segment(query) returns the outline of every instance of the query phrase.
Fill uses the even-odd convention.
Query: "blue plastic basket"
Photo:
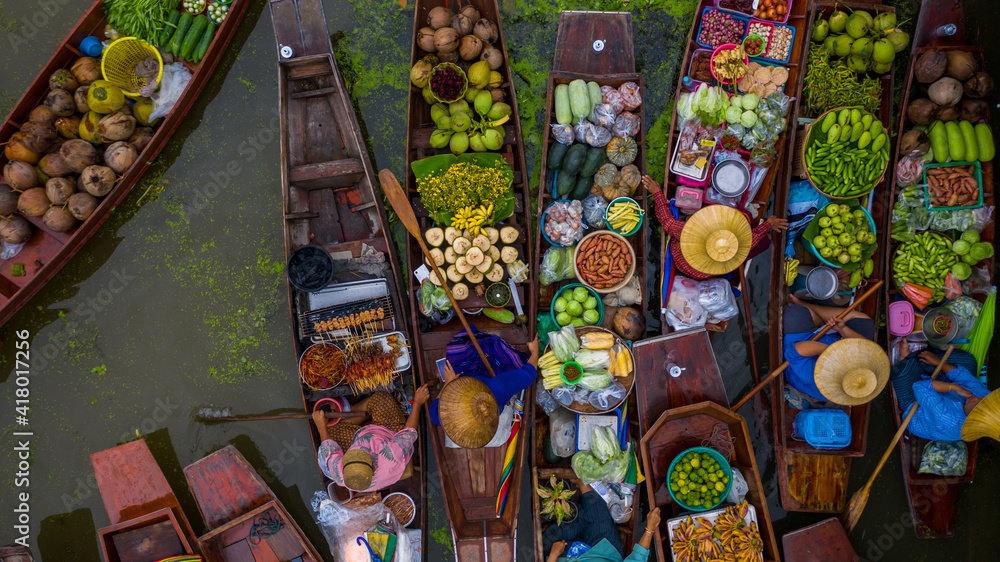
[[[562,248],[575,246],[575,244],[567,246],[553,242],[545,232],[544,227],[549,207],[558,202],[564,202],[569,203],[573,201],[570,199],[556,199],[546,207],[541,216],[540,221],[541,228],[540,229],[543,237],[548,244],[552,246]]]
[[[852,433],[849,414],[839,409],[808,409],[800,412],[796,415],[794,425],[795,434],[803,439],[811,446],[817,449],[843,449],[851,443]]]
[[[796,31],[794,27],[789,25],[784,25],[777,22],[769,22],[774,24],[774,28],[772,30],[772,37],[777,28],[782,27],[790,29],[792,33],[791,42],[791,47],[789,48],[788,55],[783,59],[775,59],[762,56],[756,57],[757,60],[772,61],[781,64],[788,63],[795,48],[795,41]],[[770,45],[770,38],[769,43]]]

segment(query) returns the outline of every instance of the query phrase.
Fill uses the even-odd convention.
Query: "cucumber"
[[[944,129],[947,137],[948,151],[953,161],[964,161],[966,153],[964,139],[957,123],[953,121],[949,121],[944,124]]]
[[[172,11],[169,17],[158,37],[157,42],[157,46],[161,47],[165,47],[171,38],[172,34],[176,28],[181,14],[179,11]]]
[[[216,27],[210,20],[195,50],[193,57],[195,63],[199,63],[205,56],[214,36]]]
[[[974,128],[976,134],[979,153],[979,160],[982,162],[991,162],[995,155],[995,146],[991,130],[989,125],[982,123],[976,125]]]
[[[572,113],[575,120],[583,118],[589,118],[592,110],[588,89],[585,81],[581,79],[577,79],[570,82],[568,88],[568,94]]]
[[[974,129],[972,125],[969,121],[962,121],[959,123],[959,127],[965,146],[965,159],[968,161],[975,161],[979,160],[979,153],[977,137]]]
[[[590,101],[591,109],[595,108],[599,104],[603,103],[603,96],[601,93],[600,86],[595,82],[591,81],[587,83],[587,84]]]
[[[555,142],[550,149],[547,158],[547,168],[551,170],[559,170],[564,159],[569,148],[568,146],[558,142]]]
[[[950,161],[949,146],[944,124],[939,121],[934,121],[931,125],[928,131],[928,135],[930,139],[935,161],[939,163]]]
[[[555,86],[554,93],[554,102],[556,119],[558,123],[563,125],[572,123],[572,115],[569,98],[569,87],[565,84],[560,84]]]
[[[168,53],[178,54],[181,47],[181,41],[194,20],[194,16],[189,12],[185,11],[179,18],[176,29],[164,50]]]
[[[180,49],[177,53],[182,60],[190,61],[195,48],[199,42],[209,21],[206,15],[202,14],[196,17],[182,40]]]

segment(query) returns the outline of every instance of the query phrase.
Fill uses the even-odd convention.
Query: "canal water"
[[[14,330],[29,330],[33,360],[31,428],[34,432],[31,473],[33,551],[44,561],[99,561],[95,530],[108,524],[88,455],[143,435],[193,521],[200,521],[180,469],[227,444],[236,444],[322,551],[325,543],[313,521],[308,502],[321,483],[304,421],[274,421],[205,426],[193,420],[198,409],[211,406],[248,414],[300,408],[284,290],[277,128],[276,52],[265,1],[254,2],[212,80],[150,171],[82,251],[0,331],[0,507],[0,544],[13,540],[12,475],[15,464],[12,439]],[[637,64],[646,81],[647,135],[651,145],[646,167],[662,178],[665,133],[678,65],[695,3],[690,0],[639,0],[640,9],[620,0],[519,2],[501,1],[530,165],[537,174],[547,74],[551,66],[559,9],[633,8]],[[376,167],[402,171],[412,12],[392,0],[326,1],[326,14],[341,70],[353,95]],[[865,560],[998,560],[993,524],[1000,519],[1000,453],[993,442],[982,446],[976,482],[963,488],[956,539],[916,542],[911,530],[897,456],[893,455],[873,489],[867,510],[851,540]],[[87,0],[0,0],[0,70],[0,114],[5,115],[88,5]],[[824,519],[817,515],[787,514],[778,506],[770,423],[765,411],[751,404],[740,413],[748,418],[778,535]],[[743,319],[714,341],[732,400],[752,386]],[[874,403],[867,456],[852,465],[852,491],[867,478],[892,435],[888,399]],[[998,22],[989,0],[969,1],[971,40],[985,46],[993,61],[1000,60],[1000,47],[987,31]],[[433,561],[450,558],[447,524],[433,472],[428,547]],[[751,318],[767,318],[768,256],[761,256],[750,268]],[[530,494],[523,489],[518,558],[531,560]],[[756,343],[761,362],[766,362],[767,322],[758,321]],[[915,18],[915,0],[892,2]]]

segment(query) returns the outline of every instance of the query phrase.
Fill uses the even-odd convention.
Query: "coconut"
[[[813,41],[819,43],[823,42],[829,34],[829,25],[824,19],[818,19],[814,25],[813,31],[811,36]]]
[[[926,153],[930,146],[929,138],[925,132],[914,129],[903,134],[900,144],[900,153],[905,155],[915,151]]]
[[[67,165],[74,173],[81,173],[88,167],[96,164],[100,161],[100,157],[93,145],[82,139],[73,139],[65,142],[60,150],[60,154]]]
[[[947,54],[940,50],[934,49],[924,53],[918,58],[914,68],[915,76],[919,82],[926,84],[932,83],[936,81],[944,75],[947,68],[948,58]]]
[[[495,89],[490,91],[493,103],[499,103],[504,102],[505,98],[505,92],[501,89]]]
[[[993,79],[985,72],[980,71],[974,74],[969,80],[965,82],[964,88],[964,92],[967,97],[974,98],[986,98],[991,94],[994,84]]]
[[[472,22],[470,18],[462,14],[458,14],[453,17],[451,27],[453,28],[463,37],[472,33],[474,22]]]
[[[72,171],[58,152],[44,155],[38,163],[38,168],[43,172],[50,177],[62,177],[70,174]]]
[[[910,102],[906,110],[907,118],[913,123],[917,125],[928,125],[935,120],[939,108],[937,104],[926,98],[920,98]]]
[[[42,221],[47,228],[55,232],[66,232],[76,226],[77,220],[66,207],[56,206],[51,206],[44,214]]]
[[[860,74],[866,72],[868,68],[869,59],[856,55],[850,55],[848,59],[848,66],[856,72]]]
[[[36,165],[41,157],[40,153],[31,150],[24,145],[23,134],[20,132],[16,132],[11,136],[4,149],[4,155],[10,160],[17,160],[26,162],[32,165]]]
[[[872,55],[873,60],[877,63],[886,64],[891,64],[893,61],[895,56],[895,52],[893,44],[887,38],[883,38],[876,41],[873,46]]]
[[[613,323],[614,331],[624,339],[636,341],[642,338],[645,328],[644,318],[637,310],[631,307],[622,307],[617,310],[614,316]]]
[[[431,71],[433,67],[426,56],[416,63],[415,63],[410,72],[410,79],[412,84],[419,88],[424,88],[429,83],[430,79]]]
[[[101,136],[109,141],[119,141],[127,139],[133,134],[136,124],[135,118],[122,112],[114,112],[102,118],[99,123],[98,128],[98,132]]]
[[[946,72],[948,76],[960,81],[964,81],[969,79],[978,71],[979,67],[977,59],[970,53],[966,51],[953,50],[947,52],[947,68]]]
[[[852,55],[866,58],[871,56],[873,49],[873,43],[868,37],[863,37],[855,40],[852,44],[851,51]]]
[[[109,114],[118,110],[125,104],[124,94],[119,87],[105,80],[97,80],[89,87],[87,101],[88,105],[92,111],[102,114]]]
[[[936,115],[937,119],[944,122],[958,120],[961,116],[961,109],[956,105],[941,106]]]
[[[452,23],[454,15],[453,11],[443,6],[439,6],[430,10],[427,19],[427,25],[435,30],[439,30],[443,28],[450,27]]]
[[[948,77],[943,77],[933,83],[928,89],[928,96],[931,101],[943,106],[956,104],[961,100],[963,88],[961,83],[956,79]]]
[[[137,127],[130,138],[126,141],[135,149],[137,153],[142,153],[143,150],[153,137],[153,130],[148,127]]]
[[[54,124],[57,117],[49,108],[43,105],[39,105],[32,110],[29,114],[27,121],[41,123]]]
[[[503,64],[503,55],[501,51],[489,45],[485,45],[480,56],[480,60],[487,62],[491,70],[498,70]]]
[[[480,39],[485,44],[493,45],[497,40],[499,36],[499,32],[497,26],[492,22],[486,18],[481,18],[474,26],[473,31],[474,35]]]
[[[851,14],[851,15],[848,19],[846,27],[846,34],[855,39],[863,37],[867,34],[871,24],[865,16],[867,13],[858,11]]]
[[[79,137],[88,142],[94,144],[100,144],[106,141],[100,134],[98,129],[100,121],[103,116],[95,112],[91,111],[84,115],[79,125],[78,129]]]
[[[138,157],[138,153],[128,142],[119,141],[110,145],[104,153],[104,159],[107,165],[118,174],[122,174],[129,169]]]
[[[87,86],[97,80],[101,79],[102,75],[100,65],[97,60],[91,57],[82,57],[76,60],[70,69],[80,86]]]
[[[850,55],[851,48],[853,44],[853,40],[849,35],[842,35],[836,36],[833,41],[833,50],[836,55],[840,57],[846,57]]]
[[[70,71],[65,69],[58,69],[50,76],[49,83],[50,90],[60,89],[71,93],[75,91],[80,85],[78,81]]]
[[[50,176],[44,173],[41,169],[36,166],[35,169],[38,176],[38,185],[44,186],[46,182],[50,179]]]
[[[74,92],[74,101],[76,105],[78,113],[84,114],[90,111],[87,101],[89,86],[82,86]]]
[[[83,221],[89,218],[99,204],[99,200],[90,194],[85,192],[77,192],[70,197],[67,206],[67,208],[74,218]]]
[[[460,56],[463,60],[470,61],[479,57],[483,48],[483,44],[480,39],[473,35],[466,35],[461,39],[458,51]]]
[[[65,178],[56,177],[48,180],[45,185],[45,191],[46,195],[53,205],[65,205],[72,194],[77,192],[75,182]]]
[[[988,109],[988,105],[986,101],[975,99],[964,99],[961,103],[961,119],[976,124],[980,122],[985,122]]]
[[[891,12],[880,12],[874,19],[874,27],[879,31],[886,32],[896,27],[897,19],[895,13]]]
[[[436,50],[434,44],[434,38],[435,30],[430,27],[424,27],[419,29],[416,36],[416,45],[422,50],[426,52],[433,52]]]
[[[50,202],[46,194],[46,190],[41,187],[34,187],[25,191],[19,196],[17,208],[20,214],[33,217],[42,216],[50,206]]]
[[[24,191],[34,187],[39,184],[38,174],[35,168],[29,163],[15,160],[11,160],[4,166],[3,175],[4,179],[9,186],[18,191]]]
[[[58,134],[55,127],[52,124],[39,122],[27,122],[21,128],[21,132],[23,136],[23,141],[26,147],[35,152],[44,153],[58,138]]]
[[[31,238],[32,230],[30,223],[25,218],[18,215],[11,215],[0,219],[0,240],[14,245],[26,243]]]
[[[886,33],[886,37],[893,45],[895,52],[899,53],[906,49],[909,44],[910,39],[909,34],[897,28]]]
[[[17,211],[17,202],[19,195],[19,193],[15,191],[7,184],[0,184],[0,216],[8,216]]]
[[[59,135],[64,139],[72,139],[79,138],[79,130],[81,121],[81,117],[77,115],[66,117],[61,117],[56,120],[55,127]]]
[[[450,27],[446,27],[437,30],[435,33],[434,40],[435,49],[440,53],[449,53],[457,50],[459,45],[459,35],[457,31]]]
[[[60,136],[45,152],[43,155],[46,154],[58,153],[62,145],[67,139]]]
[[[82,185],[83,189],[92,195],[99,197],[104,197],[112,190],[115,184],[116,178],[115,172],[110,168],[105,166],[93,165],[85,169],[81,175]]]
[[[478,22],[481,17],[480,11],[474,6],[470,3],[468,4],[459,11],[459,14],[463,15],[470,19],[473,25]]]
[[[830,15],[829,22],[830,31],[836,35],[845,33],[847,23],[849,18],[846,12],[840,10],[836,10]]]
[[[72,94],[64,90],[55,89],[49,92],[44,101],[45,106],[51,110],[56,116],[68,116],[73,115],[76,111],[76,105]]]

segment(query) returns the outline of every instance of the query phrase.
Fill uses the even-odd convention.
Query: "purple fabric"
[[[501,338],[497,336],[484,334],[471,325],[474,334],[485,355],[489,358],[495,373],[518,369],[525,365],[530,355],[517,350]],[[463,329],[448,343],[446,356],[458,376],[472,375],[482,378],[490,377],[468,335]]]

